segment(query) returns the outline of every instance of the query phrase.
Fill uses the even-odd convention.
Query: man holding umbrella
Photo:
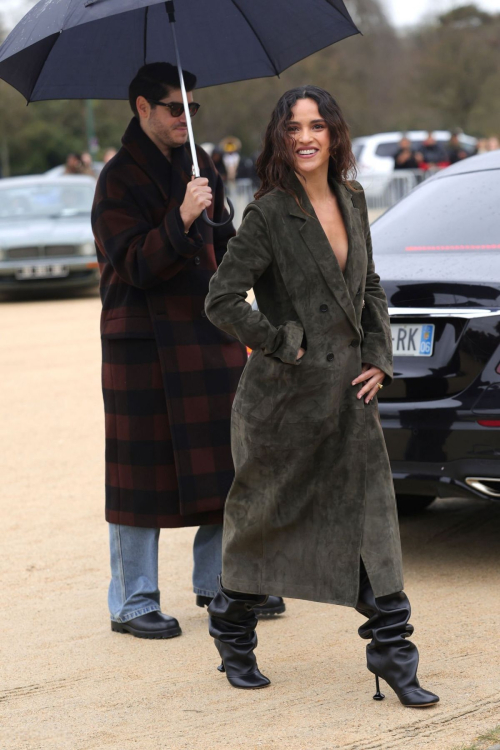
[[[203,307],[209,281],[219,265],[235,229],[227,219],[222,182],[208,155],[197,146],[201,177],[192,179],[192,162],[186,144],[188,133],[177,68],[165,62],[143,65],[129,87],[129,97],[134,116],[123,137],[120,152],[102,169],[91,216],[101,273],[103,386],[106,421],[106,518],[109,523],[112,578],[108,594],[112,630],[145,638],[168,638],[181,634],[177,619],[161,614],[158,584],[158,542],[160,528],[200,526],[195,538],[193,582],[198,605],[208,604],[216,591],[221,568],[222,508],[233,477],[230,443],[230,407],[246,359],[246,351],[236,340],[219,331],[206,318]],[[286,609],[282,600],[272,596],[260,614],[278,614]],[[187,92],[192,92],[196,82],[194,75],[184,71]],[[205,209],[212,223],[227,222],[214,228],[199,217]],[[200,108],[188,93],[190,116]]]
[[[124,136],[122,150],[105,166],[98,184],[93,219],[102,279],[103,380],[106,416],[107,519],[110,523],[113,578],[110,589],[113,629],[145,637],[167,637],[181,633],[177,621],[161,616],[156,578],[158,532],[161,527],[202,525],[195,541],[195,588],[202,606],[215,593],[215,571],[220,569],[221,507],[234,476],[229,443],[230,405],[247,356],[237,341],[213,327],[203,315],[203,300],[233,231],[225,214],[223,185],[211,161],[190,136],[191,159],[184,145],[197,107],[184,85],[180,51],[185,54],[190,67],[198,69],[201,87],[277,75],[298,61],[358,32],[342,0],[273,0],[234,0],[200,3],[196,0],[184,0],[176,11],[174,0],[58,0],[57,4],[39,0],[0,46],[0,78],[11,84],[30,102],[54,99],[124,99],[137,67],[144,66],[129,87],[134,117]],[[146,64],[176,57],[176,79],[171,65]],[[283,602],[274,600],[270,611],[283,611]],[[194,89],[195,76],[188,76],[188,90]],[[213,45],[214,34],[225,43]]]

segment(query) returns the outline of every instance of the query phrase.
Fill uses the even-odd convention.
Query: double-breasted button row
[[[200,257],[195,255],[194,260],[195,265],[199,265],[201,261]]]
[[[331,352],[327,354],[326,359],[329,362],[333,361],[334,357],[334,353]]]
[[[323,313],[328,312],[328,305],[324,304],[321,304],[319,310]]]
[[[359,346],[359,341],[356,339],[351,341],[350,344],[351,347],[355,348]]]

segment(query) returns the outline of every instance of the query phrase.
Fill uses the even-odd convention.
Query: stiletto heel
[[[217,668],[218,671],[222,673],[226,673],[225,672],[224,662],[222,660],[221,663]]]
[[[379,678],[378,675],[375,675],[376,687],[376,692],[374,696],[373,695],[373,700],[380,701],[385,699],[385,695],[380,692]]]

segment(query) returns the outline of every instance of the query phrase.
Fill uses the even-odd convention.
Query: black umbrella
[[[199,176],[191,119],[188,110],[179,51],[182,46],[184,67],[196,74],[199,88],[236,81],[277,75],[298,61],[325,47],[359,32],[349,15],[342,0],[179,0],[174,9],[174,3],[150,0],[40,0],[15,27],[0,48],[0,77],[22,93],[28,102],[57,99],[128,99],[128,84],[142,65],[154,62],[175,60],[179,70],[195,176]]]

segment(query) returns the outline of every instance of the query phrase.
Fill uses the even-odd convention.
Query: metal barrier
[[[226,193],[233,203],[235,210],[235,214],[233,222],[236,229],[240,226],[244,210],[248,204],[254,199],[254,194],[256,191],[256,187],[250,178],[242,178],[234,181],[226,181],[225,188]]]
[[[359,181],[364,189],[369,210],[375,212],[382,213],[394,205],[400,200],[411,192],[423,179],[418,174],[410,170],[401,170],[391,173],[367,175],[359,175]]]

